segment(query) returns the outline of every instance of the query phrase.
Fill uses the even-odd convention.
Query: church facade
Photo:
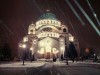
[[[33,23],[29,25],[28,31],[28,35],[24,36],[20,42],[19,41],[18,48],[19,52],[19,56],[22,56],[23,54],[23,50],[25,53],[27,58],[31,58],[34,55],[35,58],[42,58],[49,59],[55,57],[59,58],[62,54],[64,57],[65,48],[68,47],[69,43],[72,42],[75,44],[77,50],[78,48],[79,50],[79,44],[78,42],[74,40],[74,36],[73,36],[68,32],[68,28],[67,26],[62,24],[56,17],[54,14],[48,12],[46,13],[41,16],[40,17],[38,21],[37,20],[35,24],[33,24]]]

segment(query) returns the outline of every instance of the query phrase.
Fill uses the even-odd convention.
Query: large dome
[[[49,12],[46,12],[48,13],[43,13],[45,14],[41,15],[39,19],[48,19],[57,20],[56,15]]]
[[[48,12],[46,13],[45,13],[39,17],[39,19],[36,23],[36,29],[40,28],[42,26],[48,26],[46,25],[51,26],[55,26],[60,27],[61,23],[56,17],[56,15],[49,12]]]

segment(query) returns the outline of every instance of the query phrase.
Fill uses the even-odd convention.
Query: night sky
[[[1,48],[4,43],[9,43],[10,46],[13,52],[12,52],[15,56],[17,53],[18,43],[27,33],[29,24],[33,23],[31,22],[35,23],[42,14],[46,12],[45,10],[49,9],[50,11],[50,12],[54,13],[57,17],[62,23],[63,24],[67,25],[69,29],[69,32],[74,35],[74,36],[78,38],[80,45],[80,47],[86,47],[98,49],[100,50],[100,37],[93,28],[85,17],[76,5],[73,0],[69,0],[71,4],[72,4],[79,15],[85,23],[84,27],[82,24],[73,13],[69,6],[68,5],[65,0],[0,0],[0,42]],[[98,29],[100,30],[100,27],[94,17],[86,1],[87,0],[77,0],[78,2],[89,16],[95,24]],[[89,0],[90,3],[92,7],[97,15],[97,16],[100,21],[100,1],[98,0]],[[69,23],[68,16],[72,25],[71,27],[71,24]],[[73,29],[72,27],[73,25]]]

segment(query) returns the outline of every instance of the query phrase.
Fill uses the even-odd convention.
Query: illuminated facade
[[[23,50],[27,51],[26,52],[27,59],[28,58],[29,58],[33,55],[37,58],[45,58],[49,59],[55,57],[61,57],[59,56],[64,55],[65,50],[65,46],[68,46],[70,41],[74,42],[74,38],[68,31],[68,29],[66,25],[62,25],[60,21],[58,20],[54,14],[48,12],[48,13],[42,15],[36,23],[34,25],[33,23],[29,25],[28,31],[28,35],[27,35],[24,37],[23,38],[19,43],[18,46],[19,44],[19,54],[21,55]]]

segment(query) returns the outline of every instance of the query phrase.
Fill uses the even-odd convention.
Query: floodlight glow
[[[36,52],[40,53],[38,54],[44,54],[44,48],[42,48]]]
[[[51,52],[51,47],[49,46],[46,47],[46,52]]]
[[[92,7],[89,1],[90,0],[86,0],[94,16],[94,17],[96,20],[99,26],[100,26],[100,23],[95,12]]]
[[[41,41],[40,44],[40,46],[44,46],[45,45],[44,41]]]
[[[75,0],[74,1],[77,6],[81,11],[89,22],[91,26],[95,29],[96,33],[100,36],[100,31],[99,30],[90,18],[83,9],[79,3]]]
[[[74,13],[75,15],[82,24],[83,25],[85,25],[84,21],[83,21],[74,8],[68,0],[65,0],[68,5]]]
[[[56,54],[59,52],[56,48],[53,48],[53,53]]]

